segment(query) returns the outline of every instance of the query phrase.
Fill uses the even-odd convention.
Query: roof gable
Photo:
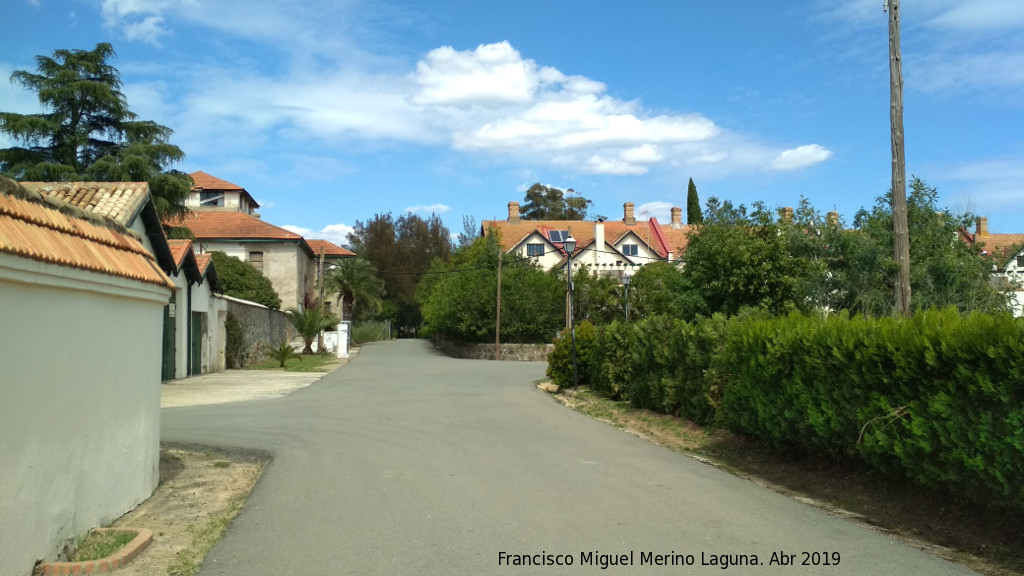
[[[306,242],[309,246],[312,252],[318,257],[322,247],[325,258],[353,257],[357,255],[354,253],[329,241],[321,239],[306,239]]]

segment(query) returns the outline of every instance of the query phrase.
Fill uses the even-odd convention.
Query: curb
[[[42,575],[73,575],[90,574],[111,571],[126,565],[137,556],[153,541],[153,530],[141,528],[97,528],[92,532],[136,532],[136,537],[118,551],[108,557],[96,560],[76,562],[46,562],[40,565]]]

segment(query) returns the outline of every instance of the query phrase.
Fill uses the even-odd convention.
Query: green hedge
[[[665,317],[652,317],[633,324],[614,323],[581,337],[577,327],[581,379],[597,390],[638,407],[685,417],[700,423],[715,422],[734,431],[756,436],[780,447],[826,454],[838,460],[858,459],[878,469],[925,485],[953,490],[983,500],[1024,505],[1024,357],[1024,323],[1007,315],[961,314],[952,309],[925,312],[906,320],[808,316],[712,318],[689,323]],[[571,381],[571,362],[565,362],[563,338],[553,351],[548,373],[558,382]]]

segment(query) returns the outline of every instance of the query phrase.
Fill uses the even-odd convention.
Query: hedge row
[[[722,426],[766,440],[780,447],[823,453],[838,459],[858,459],[887,473],[912,479],[923,485],[951,489],[978,499],[1024,505],[1024,324],[1006,315],[973,314],[965,317],[951,310],[925,312],[905,320],[792,315],[783,317],[709,318],[690,323],[668,318],[649,318],[635,324],[615,324],[596,330],[589,328],[589,337],[578,339],[581,381],[614,398],[629,401],[632,405]],[[569,347],[567,338],[561,339],[552,354],[548,372],[560,386],[571,382],[571,363],[558,363]]]

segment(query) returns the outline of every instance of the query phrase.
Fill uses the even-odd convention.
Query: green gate
[[[175,340],[176,334],[175,317],[171,315],[171,310],[175,305],[173,295],[170,304],[164,308],[163,323],[163,335],[162,358],[161,380],[166,381],[175,379]]]
[[[203,332],[202,327],[204,314],[199,312],[192,312],[191,317],[191,347],[189,375],[197,375],[201,373],[202,357],[202,336]]]

